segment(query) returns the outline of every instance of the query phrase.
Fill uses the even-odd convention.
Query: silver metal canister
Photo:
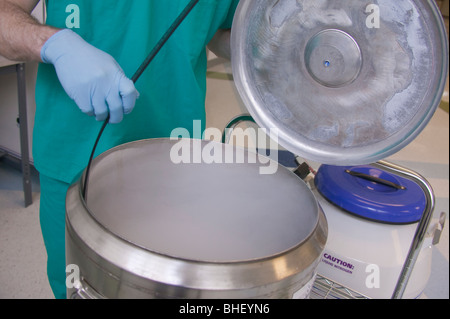
[[[315,270],[326,241],[327,225],[324,215],[312,193],[305,183],[292,172],[272,161],[236,147],[207,141],[156,139],[135,142],[123,145],[104,153],[93,162],[87,200],[82,199],[81,182],[70,187],[67,198],[67,264],[76,266],[80,271],[80,277],[75,286],[67,292],[69,297],[96,298],[283,298],[306,297],[315,275]],[[260,168],[265,165],[277,165],[274,174],[260,174]],[[241,159],[239,163],[228,163],[227,158]],[[216,154],[213,161],[205,154]]]

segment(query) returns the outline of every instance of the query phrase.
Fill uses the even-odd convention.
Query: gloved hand
[[[50,63],[54,65],[60,82],[68,95],[76,102],[81,111],[89,115],[94,115],[98,121],[105,121],[109,112],[110,116],[110,123],[118,123],[122,121],[124,114],[128,114],[133,110],[135,102],[139,95],[132,81],[126,77],[122,69],[113,57],[89,44],[74,32],[67,28],[58,32],[48,39],[41,50],[41,58],[44,63]]]

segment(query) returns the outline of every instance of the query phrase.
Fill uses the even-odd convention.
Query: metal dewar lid
[[[319,193],[332,203],[344,210],[355,215],[375,221],[396,224],[405,224],[418,222],[421,218],[423,214],[427,203],[425,195],[421,187],[413,181],[369,165],[359,166],[338,166],[322,165],[319,169],[315,178],[315,184]]]
[[[447,38],[441,15],[434,1],[416,0],[395,1],[383,0],[368,2],[356,0],[249,0],[241,1],[235,15],[232,32],[232,62],[234,79],[240,95],[248,110],[259,125],[268,129],[277,128],[279,144],[297,155],[325,164],[338,165],[359,165],[373,163],[398,151],[411,142],[428,123],[439,104],[444,88],[448,63],[448,47]]]
[[[304,182],[286,168],[279,166],[274,174],[260,174],[259,167],[270,165],[265,161],[251,162],[247,151],[224,144],[203,141],[155,139],[135,142],[120,146],[105,153],[95,160],[92,166],[87,205],[88,211],[97,222],[116,236],[132,244],[153,252],[176,258],[204,262],[237,262],[261,259],[280,254],[297,247],[311,235],[317,227],[320,209],[314,196]],[[175,163],[170,156],[174,150],[184,149],[192,160],[195,156],[195,146],[201,146],[200,153],[206,151],[211,152],[211,145],[221,150],[223,158],[232,153],[232,158],[242,156],[243,162],[226,164],[225,160],[212,163],[200,162]]]

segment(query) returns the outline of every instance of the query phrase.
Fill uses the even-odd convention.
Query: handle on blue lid
[[[346,169],[347,170],[344,171],[352,176],[360,178],[385,185],[400,190],[406,190],[406,187],[403,186],[387,180],[371,175]]]

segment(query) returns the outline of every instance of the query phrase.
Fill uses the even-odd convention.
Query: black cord
[[[132,78],[132,82],[136,82],[141,75],[145,70],[150,63],[168,40],[178,27],[192,10],[199,1],[200,0],[191,0],[187,6],[181,13],[171,26],[169,28],[154,48],[149,54],[145,61],[141,65]]]
[[[89,179],[90,170],[94,155],[99,141],[109,121],[109,113],[107,117],[107,118],[103,124],[100,131],[98,135],[92,151],[90,157],[86,170],[85,174],[85,178],[83,186],[83,197],[86,203],[87,199],[87,187]]]
[[[152,50],[131,79],[135,83],[139,78],[164,45],[179,26],[184,20],[187,16],[197,4],[200,0],[191,0],[186,7],[172,24]],[[110,119],[110,115],[108,114],[107,118],[104,122],[101,128],[91,153],[87,168],[86,167],[85,177],[82,194],[85,202],[87,201],[87,187],[89,179],[89,175],[91,166],[98,143]]]

